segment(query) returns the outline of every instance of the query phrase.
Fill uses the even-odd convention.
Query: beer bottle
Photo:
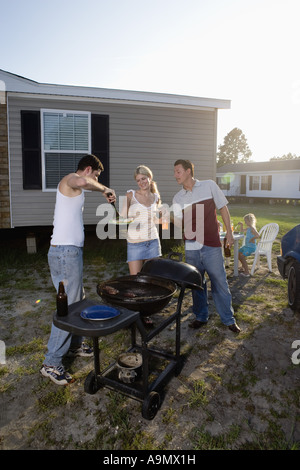
[[[57,295],[57,315],[60,316],[66,316],[68,313],[68,304],[67,295],[65,292],[64,285],[63,281],[59,282],[59,287]]]
[[[227,238],[224,238],[224,249],[225,263],[225,267],[229,267],[230,264],[231,250],[227,244]]]
[[[231,257],[231,250],[228,245],[227,242],[227,238],[224,238],[224,253],[225,257]]]
[[[224,238],[224,252],[225,258],[230,258],[231,256],[231,251],[227,243],[227,238]]]

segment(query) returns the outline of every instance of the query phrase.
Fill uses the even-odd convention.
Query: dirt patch
[[[292,362],[292,343],[300,337],[300,314],[294,313],[287,307],[285,282],[280,277],[273,259],[274,273],[268,273],[265,264],[249,279],[234,278],[231,267],[227,271],[237,322],[243,331],[238,336],[222,325],[210,297],[210,319],[207,326],[195,332],[187,326],[193,317],[191,309],[191,292],[186,292],[181,313],[181,351],[186,357],[185,364],[179,375],[166,384],[163,403],[152,421],[142,418],[140,402],[103,387],[94,396],[84,392],[84,382],[93,365],[92,359],[78,359],[65,363],[76,381],[67,387],[58,387],[40,376],[39,369],[44,356],[49,335],[55,296],[46,264],[27,273],[10,271],[1,294],[1,339],[6,344],[6,364],[0,365],[0,386],[1,398],[0,421],[0,449],[132,449],[166,449],[170,450],[223,449],[282,449],[299,448],[300,440],[299,414],[300,378],[300,366]],[[106,278],[127,273],[126,265],[122,264],[103,269],[93,265],[84,267],[89,274],[85,282],[87,297],[99,302],[95,287],[105,273]],[[101,356],[106,361],[126,350],[129,339],[128,330],[100,339]],[[175,330],[173,324],[153,340],[155,346],[172,350],[175,343]],[[168,316],[176,308],[177,298],[173,298],[164,312],[151,316],[158,323],[164,315]],[[30,278],[30,285],[20,283]]]

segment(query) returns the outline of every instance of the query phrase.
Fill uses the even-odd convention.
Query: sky
[[[91,0],[0,0],[0,69],[43,83],[90,86],[104,88],[164,93],[231,100],[231,109],[219,110],[217,146],[222,144],[226,135],[235,127],[241,129],[247,140],[254,161],[267,161],[273,157],[290,153],[300,156],[300,91],[299,24],[300,0]]]

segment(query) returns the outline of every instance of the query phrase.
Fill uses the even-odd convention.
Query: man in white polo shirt
[[[200,181],[194,178],[194,165],[188,160],[181,160],[174,162],[174,176],[178,184],[184,187],[174,196],[173,201],[175,224],[183,224],[185,244],[185,254],[186,262],[196,267],[204,278],[205,271],[211,280],[211,291],[216,308],[224,325],[234,332],[239,334],[240,330],[235,321],[231,294],[229,289],[223,260],[222,247],[220,240],[216,209],[220,211],[226,230],[227,242],[230,248],[234,241],[230,221],[230,216],[227,206],[228,202],[223,193],[214,181],[210,180]],[[192,290],[193,300],[193,311],[196,318],[189,326],[194,329],[198,329],[206,324],[209,316],[206,284],[204,281],[204,290]]]

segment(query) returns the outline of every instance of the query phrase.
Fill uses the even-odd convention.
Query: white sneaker
[[[48,378],[58,385],[66,385],[72,382],[73,382],[73,377],[68,373],[64,370],[63,366],[51,366],[43,365],[43,366],[40,370],[41,375]]]

